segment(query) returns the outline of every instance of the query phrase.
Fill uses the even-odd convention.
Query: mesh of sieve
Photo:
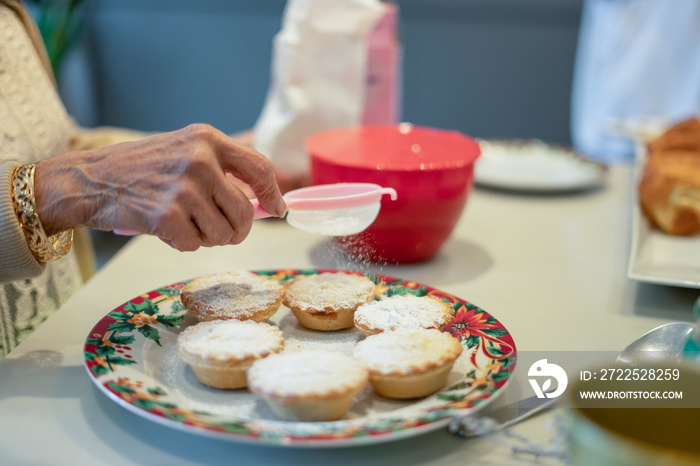
[[[307,232],[320,234],[330,236],[344,236],[358,233],[366,229],[376,218],[379,212],[381,204],[377,202],[362,206],[336,209],[314,210],[289,210],[286,217],[288,223],[297,228]]]

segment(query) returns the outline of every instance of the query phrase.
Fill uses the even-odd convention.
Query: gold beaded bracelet
[[[72,230],[48,237],[45,232],[39,218],[34,195],[34,175],[36,164],[32,163],[17,168],[13,175],[13,198],[15,211],[27,240],[30,249],[39,262],[53,261],[64,257],[70,250],[74,236]]]

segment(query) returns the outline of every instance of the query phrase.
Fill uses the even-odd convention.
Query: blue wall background
[[[173,130],[194,122],[207,122],[229,133],[252,127],[261,111],[269,83],[272,41],[280,26],[285,0],[100,0],[91,4],[83,39],[67,59],[60,75],[61,91],[69,109],[83,126],[110,125],[153,131]],[[403,120],[422,125],[456,129],[478,138],[537,138],[566,144],[570,143],[569,117],[571,85],[582,0],[398,0],[400,11],[400,32],[404,51],[403,74]]]

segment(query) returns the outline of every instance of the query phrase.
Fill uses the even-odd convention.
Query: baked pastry
[[[224,320],[230,319],[245,320],[252,320],[258,322],[266,321],[275,314],[281,305],[285,289],[277,281],[246,271],[213,274],[196,278],[187,284],[181,291],[181,300],[187,311],[199,321]]]
[[[454,318],[455,312],[452,307],[441,299],[433,296],[397,295],[368,303],[359,307],[355,313],[354,320],[355,326],[361,330],[366,335],[373,335],[385,331],[391,331],[402,327],[419,328],[434,328],[442,331]]]
[[[669,234],[687,236],[700,233],[700,121],[692,119],[680,123],[666,131],[661,137],[649,144],[649,155],[644,168],[638,189],[641,209],[650,221],[661,230]]]
[[[264,399],[273,412],[284,419],[294,421],[328,421],[340,419],[346,413],[354,398],[366,385],[368,378],[368,370],[356,360],[341,353],[324,351],[301,351],[280,354],[256,361],[247,373],[249,390]]]
[[[407,399],[427,396],[440,390],[445,384],[455,361],[462,354],[462,346],[458,340],[449,334],[436,329],[401,328],[394,331],[384,332],[368,337],[356,344],[353,355],[369,369],[369,381],[377,393],[388,398]]]
[[[334,273],[326,272],[318,274],[299,276],[287,285],[283,303],[294,313],[301,325],[308,328],[318,330],[337,330],[352,327],[354,313],[357,307],[374,299],[375,285],[369,278],[359,275],[340,272]]]
[[[651,158],[659,155],[663,155],[676,152],[686,152],[700,154],[700,121],[696,118],[691,118],[680,122],[668,129],[657,138],[648,144],[648,151]]]
[[[242,388],[246,386],[246,371],[255,361],[284,350],[284,336],[282,331],[277,327],[267,323],[259,323],[251,321],[226,320],[228,321],[217,321],[201,322],[191,326],[182,331],[178,338],[176,347],[179,357],[190,366],[199,381],[211,387],[226,389]]]

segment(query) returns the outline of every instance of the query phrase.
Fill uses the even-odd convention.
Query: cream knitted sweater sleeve
[[[68,151],[71,125],[65,110],[56,93],[52,79],[44,66],[41,53],[37,53],[33,38],[34,30],[28,30],[23,19],[25,11],[8,7],[4,2],[0,2],[0,283],[36,277],[44,272],[46,265],[37,261],[31,252],[14,210],[12,198],[12,175],[17,165],[47,158]]]

